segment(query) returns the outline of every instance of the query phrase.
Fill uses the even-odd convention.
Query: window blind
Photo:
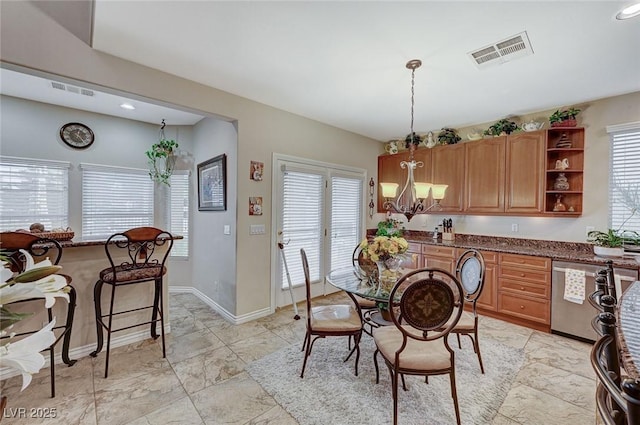
[[[611,160],[610,175],[609,208],[610,228],[640,232],[640,122],[629,125],[607,127],[611,135]]]
[[[126,168],[82,164],[82,234],[84,239],[99,239],[106,238],[115,233],[142,226],[153,226],[154,220],[154,191],[153,183],[148,174],[148,170],[142,170]]]
[[[320,281],[320,270],[322,246],[323,226],[322,218],[325,181],[324,176],[319,174],[291,171],[285,171],[283,178],[283,206],[282,241],[286,244],[284,249],[292,285],[299,285],[304,284],[304,274],[300,257],[300,249],[304,247],[309,263],[311,281]],[[284,266],[282,263],[280,280],[282,288],[287,288],[288,284]]]
[[[57,228],[66,228],[68,224],[68,185],[70,164],[68,162],[9,157],[0,157],[0,230],[7,231],[22,229],[29,229],[30,225],[37,222],[43,224],[46,230],[51,230]]]
[[[359,178],[331,177],[331,259],[330,268],[333,269],[352,266],[352,255],[355,248],[360,241],[360,235],[362,211],[362,194],[363,180]]]
[[[190,190],[190,180],[188,172],[181,172],[177,171],[170,177],[169,202],[167,202],[168,212],[169,231],[173,234],[183,236],[183,239],[175,240],[170,255],[175,258],[177,257],[188,258],[189,254],[189,212],[190,200],[189,196]]]

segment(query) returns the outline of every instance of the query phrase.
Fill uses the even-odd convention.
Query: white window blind
[[[183,239],[175,240],[171,252],[171,257],[177,257],[188,258],[189,254],[189,209],[190,201],[189,197],[190,189],[190,180],[188,172],[183,172],[177,171],[170,177],[169,202],[167,203],[168,211],[169,230],[171,234],[183,236]]]
[[[285,244],[284,250],[292,284],[297,285],[304,284],[304,274],[300,257],[300,249],[304,248],[308,259],[311,281],[318,281],[320,277],[320,269],[322,248],[324,196],[325,180],[323,175],[309,172],[285,171],[283,178],[283,206],[282,239]],[[281,264],[280,284],[282,288],[287,288],[287,279],[284,265]]]
[[[46,230],[51,230],[57,228],[66,228],[68,224],[68,185],[70,164],[67,162],[8,157],[0,157],[0,230],[5,231],[21,229],[28,229],[31,224],[37,222],[43,224]]]
[[[624,125],[607,127],[607,131],[611,134],[611,155],[609,205],[610,228],[640,232],[640,122]]]
[[[106,238],[115,233],[142,226],[154,226],[154,192],[153,181],[149,178],[148,171],[135,169],[82,164],[82,234],[85,239],[97,239]]]
[[[360,241],[361,234],[363,178],[331,177],[331,259],[330,268],[333,269],[346,267],[350,267],[352,263],[352,255],[355,248]]]

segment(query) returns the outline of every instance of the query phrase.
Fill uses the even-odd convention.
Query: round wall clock
[[[60,128],[60,136],[62,141],[72,148],[81,149],[87,148],[94,142],[95,136],[92,130],[87,126],[81,123],[67,123]]]

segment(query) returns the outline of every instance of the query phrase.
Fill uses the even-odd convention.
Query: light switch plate
[[[224,228],[223,233],[226,235],[230,235],[231,231],[230,233],[230,225],[224,225]]]
[[[254,224],[250,225],[250,235],[256,235],[265,234],[266,232],[265,225],[263,224]]]

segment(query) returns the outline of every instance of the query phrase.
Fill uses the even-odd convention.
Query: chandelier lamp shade
[[[399,166],[403,169],[407,168],[407,178],[400,194],[396,197],[399,183],[381,182],[380,184],[383,198],[386,198],[383,206],[387,212],[404,214],[409,222],[414,215],[425,213],[435,207],[440,207],[440,201],[444,198],[446,189],[449,185],[439,184],[434,184],[426,182],[416,182],[414,176],[415,169],[424,167],[424,162],[414,160],[414,153],[419,140],[414,140],[415,135],[413,127],[414,121],[414,84],[415,70],[421,66],[422,62],[416,58],[406,63],[406,68],[411,70],[412,74],[411,85],[411,121],[409,151],[409,156],[408,161],[402,161]],[[428,206],[425,204],[430,192],[434,203]]]

